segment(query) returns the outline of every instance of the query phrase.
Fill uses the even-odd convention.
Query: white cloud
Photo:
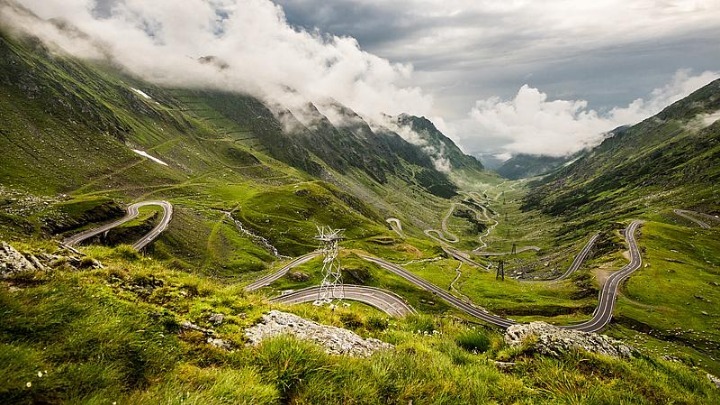
[[[386,128],[394,132],[400,136],[406,141],[421,148],[428,156],[431,160],[436,170],[445,173],[450,173],[452,170],[452,165],[449,159],[444,145],[440,144],[438,148],[430,144],[422,135],[417,132],[409,125],[400,125],[394,117],[384,116],[382,120],[372,124],[378,129],[382,129]],[[437,122],[445,123],[439,117]]]
[[[354,38],[298,29],[289,25],[281,8],[267,0],[101,0],[112,12],[102,17],[93,16],[94,0],[22,0],[18,1],[44,19],[59,18],[68,21],[90,37],[58,29],[54,24],[36,22],[16,11],[8,0],[0,0],[0,19],[56,44],[70,53],[87,58],[111,57],[134,73],[159,84],[202,86],[247,92],[295,111],[303,111],[308,99],[333,118],[327,100],[334,100],[351,108],[363,116],[382,122],[381,114],[406,113],[429,116],[442,131],[453,138],[467,152],[566,154],[599,142],[601,133],[620,125],[639,121],[718,76],[711,71],[693,77],[688,71],[678,71],[671,83],[624,107],[600,112],[589,108],[587,100],[553,100],[538,88],[525,84],[509,101],[493,97],[477,101],[466,118],[449,120],[448,115],[462,116],[474,99],[494,94],[511,94],[503,89],[489,89],[509,71],[538,73],[580,60],[590,60],[591,64],[604,55],[613,62],[628,59],[626,55],[610,52],[633,44],[654,48],[661,38],[675,38],[691,32],[710,32],[719,28],[720,0],[601,0],[589,2],[506,0],[397,0],[345,0],[345,4],[370,5],[381,11],[373,15],[395,33],[377,47],[381,53],[396,60],[414,60],[430,69],[416,74],[412,65],[395,63],[362,50]],[[586,86],[588,74],[583,64],[578,83],[563,81],[567,71],[544,83],[564,83],[559,91]],[[433,108],[433,98],[414,83],[424,81],[429,86],[434,86],[437,99],[451,100],[440,107],[447,121],[437,118],[439,110]],[[203,56],[212,56],[228,66],[197,62]],[[623,75],[625,82],[614,84],[623,89],[638,76]],[[363,25],[369,22],[354,17],[349,6],[345,17]],[[296,0],[315,10],[318,1]],[[513,91],[522,81],[504,81]]]
[[[522,86],[512,100],[501,100],[496,97],[477,101],[475,107],[468,113],[468,118],[455,124],[451,129],[458,137],[465,150],[473,151],[487,149],[490,143],[499,152],[542,154],[553,156],[567,155],[589,146],[594,146],[603,139],[603,134],[619,126],[637,123],[657,113],[670,104],[686,96],[700,87],[719,77],[720,73],[707,71],[693,76],[687,69],[676,72],[669,85],[653,90],[648,99],[636,99],[626,107],[617,107],[604,114],[588,108],[588,103],[583,100],[548,100],[548,95],[527,85]]]
[[[432,109],[432,98],[416,87],[406,86],[412,74],[412,66],[394,63],[361,50],[355,39],[299,30],[289,26],[281,9],[268,0],[127,0],[112,2],[111,15],[106,18],[95,17],[92,12],[95,2],[90,0],[21,0],[20,3],[44,19],[59,18],[67,21],[89,35],[91,40],[72,37],[50,24],[33,22],[15,12],[4,2],[0,4],[0,12],[4,20],[56,44],[67,51],[81,57],[100,58],[107,54],[137,75],[160,84],[204,86],[251,93],[290,108],[304,104],[307,100],[320,101],[331,98],[366,116],[377,117],[382,113],[395,114],[403,113],[426,114]],[[215,65],[198,63],[198,57],[213,56],[228,65],[222,70]]]

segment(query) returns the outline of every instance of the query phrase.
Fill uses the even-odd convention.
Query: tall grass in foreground
[[[94,249],[94,254],[105,263],[106,269],[80,272],[56,271],[37,278],[19,278],[0,283],[0,371],[0,403],[57,403],[280,404],[322,404],[326,403],[379,404],[435,403],[444,404],[495,403],[672,403],[705,404],[720,403],[719,391],[713,388],[702,373],[683,365],[650,358],[619,360],[575,351],[560,358],[543,357],[527,347],[507,348],[498,332],[482,328],[473,329],[452,317],[417,315],[401,320],[384,318],[371,311],[342,308],[337,311],[297,308],[319,321],[348,327],[365,336],[372,336],[397,345],[395,349],[379,352],[368,358],[350,358],[325,354],[319,346],[284,336],[265,341],[257,347],[245,347],[243,329],[256,321],[269,305],[257,296],[244,294],[241,286],[165,267],[159,262],[125,255],[122,249]],[[187,320],[213,330],[236,347],[231,353],[209,346],[201,332],[180,331],[179,324]],[[221,326],[208,322],[209,314],[221,312],[227,317]],[[495,364],[496,359],[516,363],[508,369],[499,369]]]

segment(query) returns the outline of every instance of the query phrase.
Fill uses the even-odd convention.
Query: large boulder
[[[261,322],[247,329],[245,335],[251,344],[256,345],[266,338],[287,334],[302,340],[312,341],[323,347],[327,353],[332,354],[365,357],[369,356],[378,350],[393,348],[392,345],[373,338],[364,339],[351,331],[336,327],[322,325],[288,313],[273,310],[263,316]]]
[[[27,257],[5,242],[0,242],[0,279],[6,279],[16,274],[44,269],[43,265],[39,262],[37,258],[31,255]]]
[[[517,324],[507,328],[504,339],[510,346],[529,345],[531,349],[539,353],[559,357],[564,353],[574,350],[580,350],[614,357],[627,358],[632,357],[634,350],[619,341],[603,335],[561,328],[542,322],[534,322],[527,324]]]

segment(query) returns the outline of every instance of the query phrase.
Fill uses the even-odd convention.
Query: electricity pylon
[[[496,280],[499,279],[503,280],[504,281],[505,274],[504,269],[504,264],[503,260],[500,260],[498,266],[496,273]]]
[[[322,271],[323,275],[323,279],[319,290],[317,299],[312,304],[319,306],[330,303],[334,300],[344,298],[344,293],[340,263],[337,258],[339,251],[339,241],[343,239],[343,229],[332,229],[328,227],[317,227],[318,234],[314,237],[322,243],[321,249],[323,254],[323,266]]]

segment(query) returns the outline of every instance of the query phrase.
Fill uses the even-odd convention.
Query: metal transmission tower
[[[504,269],[504,264],[503,260],[500,260],[498,266],[496,273],[496,280],[499,279],[503,280],[504,281],[505,274]]]
[[[319,290],[317,299],[312,304],[319,306],[330,303],[335,299],[340,299],[344,298],[344,294],[340,264],[337,258],[339,251],[339,241],[343,239],[343,235],[344,229],[332,229],[328,227],[317,227],[318,233],[315,238],[322,243],[323,261],[323,266],[322,270],[324,277]]]

